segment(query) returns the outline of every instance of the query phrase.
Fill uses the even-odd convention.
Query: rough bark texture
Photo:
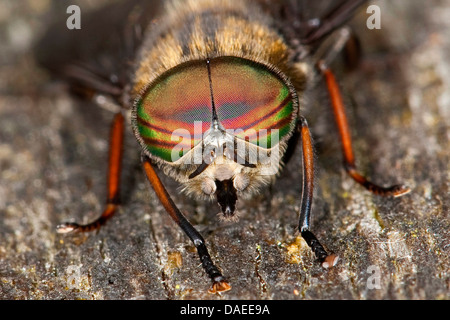
[[[412,188],[412,193],[398,199],[382,198],[372,195],[356,184],[344,173],[339,143],[326,92],[322,85],[310,92],[303,109],[313,132],[317,154],[317,187],[314,205],[313,229],[328,249],[340,255],[341,259],[336,267],[328,270],[322,268],[296,230],[301,188],[301,158],[298,150],[275,185],[253,199],[238,202],[239,223],[220,221],[216,215],[220,208],[214,203],[195,202],[181,194],[176,184],[166,179],[168,190],[206,240],[212,257],[230,280],[232,290],[221,295],[207,294],[210,283],[202,269],[193,245],[170,219],[150,189],[140,168],[138,145],[128,127],[124,170],[123,207],[99,232],[69,236],[57,235],[54,228],[60,221],[72,220],[86,222],[95,218],[102,210],[105,196],[108,129],[113,114],[72,98],[59,86],[43,87],[47,80],[45,73],[33,63],[30,46],[43,30],[48,17],[46,1],[12,1],[3,1],[0,13],[0,216],[0,298],[5,299],[449,299],[449,236],[450,72],[450,7],[448,1],[399,0],[377,2],[381,9],[381,30],[366,29],[367,14],[363,11],[352,23],[362,43],[363,53],[358,69],[350,73],[338,72],[345,98],[358,166],[363,173],[382,184],[403,182]]]

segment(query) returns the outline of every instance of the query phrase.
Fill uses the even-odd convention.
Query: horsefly
[[[195,245],[202,265],[212,282],[211,293],[227,291],[232,286],[212,260],[203,237],[180,211],[159,178],[156,167],[180,183],[187,194],[199,198],[216,200],[225,219],[236,219],[236,203],[240,197],[249,197],[274,181],[284,164],[286,149],[297,141],[301,146],[303,165],[303,183],[298,230],[324,268],[337,264],[338,256],[327,252],[311,230],[310,224],[314,185],[314,165],[313,146],[307,122],[301,113],[301,99],[311,72],[323,77],[326,82],[342,145],[345,171],[357,182],[375,194],[398,197],[410,191],[401,185],[384,187],[372,183],[357,171],[342,99],[330,63],[350,39],[349,29],[343,26],[365,0],[335,1],[315,16],[308,16],[307,1],[174,0],[170,1],[130,1],[118,2],[83,17],[81,29],[68,36],[69,30],[51,30],[38,47],[39,58],[43,65],[70,83],[77,92],[85,97],[113,104],[117,110],[111,129],[107,200],[105,209],[98,219],[86,225],[66,222],[56,227],[59,233],[94,230],[99,227],[113,215],[120,202],[120,180],[125,112],[131,109],[133,131],[141,147],[143,170],[165,210]]]

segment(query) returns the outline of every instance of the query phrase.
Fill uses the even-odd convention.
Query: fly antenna
[[[212,107],[212,122],[213,126],[218,125],[218,123],[219,123],[216,109],[215,104],[213,91],[211,74],[210,61],[209,57],[206,61],[207,65],[208,74],[210,91]]]

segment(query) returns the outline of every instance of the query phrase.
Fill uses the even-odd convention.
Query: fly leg
[[[347,119],[345,114],[345,110],[341,94],[333,73],[332,72],[324,61],[319,61],[318,66],[325,78],[331,100],[331,103],[339,133],[342,145],[342,151],[344,159],[344,167],[348,174],[357,182],[368,190],[378,195],[398,197],[410,192],[409,188],[402,185],[395,185],[387,187],[383,187],[373,183],[359,173],[356,168],[351,140],[351,136]]]
[[[342,145],[342,151],[344,159],[344,167],[347,173],[357,182],[368,190],[378,195],[398,197],[410,192],[410,189],[402,185],[395,185],[387,187],[383,187],[373,183],[358,172],[355,164],[355,160],[352,147],[350,130],[345,112],[345,108],[340,90],[333,73],[329,66],[338,54],[344,49],[351,39],[352,34],[350,29],[346,27],[342,27],[334,32],[326,42],[317,51],[315,55],[318,70],[324,77],[326,82],[330,97],[333,111]]]
[[[122,158],[123,148],[124,117],[120,111],[114,117],[110,133],[109,152],[108,181],[108,192],[106,206],[101,216],[92,222],[84,225],[69,222],[63,223],[57,226],[57,233],[82,232],[89,231],[97,229],[107,221],[116,211],[119,205],[120,191],[119,193]]]
[[[303,184],[301,208],[299,222],[299,230],[302,236],[325,268],[334,266],[338,260],[338,256],[334,254],[328,254],[314,234],[310,230],[310,221],[312,204],[314,187],[314,155],[311,136],[306,119],[304,117],[300,117],[299,128],[301,135],[302,143],[303,165]]]
[[[143,156],[142,162],[145,173],[157,196],[168,213],[171,217],[192,241],[196,248],[201,262],[204,269],[207,274],[211,279],[213,283],[209,291],[211,293],[223,292],[232,289],[228,282],[223,276],[217,267],[214,265],[206,247],[204,239],[201,235],[184,216],[177,207],[168,193],[155,171],[148,157]]]

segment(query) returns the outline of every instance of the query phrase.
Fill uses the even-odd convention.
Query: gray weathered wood
[[[449,299],[449,246],[450,64],[450,6],[444,1],[395,0],[379,2],[382,12],[382,30],[368,30],[365,26],[365,11],[353,22],[365,50],[359,69],[351,73],[339,73],[351,123],[358,166],[362,172],[382,184],[404,182],[412,188],[411,194],[397,199],[380,198],[365,191],[344,174],[337,135],[323,86],[313,90],[306,100],[304,112],[311,125],[317,149],[317,188],[314,206],[313,229],[328,248],[340,255],[341,259],[335,269],[323,270],[296,231],[301,184],[301,159],[298,151],[274,186],[253,199],[239,202],[240,219],[238,223],[220,221],[216,215],[220,208],[214,203],[196,202],[180,194],[176,184],[166,179],[170,193],[206,239],[213,258],[229,279],[233,288],[220,296],[206,293],[210,284],[202,269],[193,246],[167,215],[146,182],[139,165],[138,145],[128,127],[124,180],[124,204],[118,213],[98,232],[73,236],[55,234],[55,225],[67,219],[88,222],[102,211],[105,195],[108,131],[111,114],[92,105],[74,100],[59,85],[40,91],[41,85],[47,82],[46,75],[34,65],[28,48],[45,26],[45,1],[33,1],[35,7],[20,6],[13,0],[1,2],[0,31],[2,37],[0,79],[0,299],[11,299]]]

